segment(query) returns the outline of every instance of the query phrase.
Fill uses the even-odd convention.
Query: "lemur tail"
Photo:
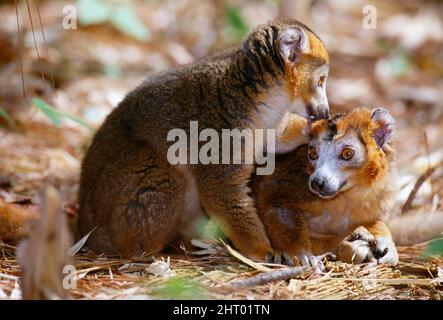
[[[396,245],[411,245],[427,241],[440,236],[443,231],[443,210],[438,212],[430,213],[416,213],[397,216],[391,219],[388,223],[388,225],[392,233]]]

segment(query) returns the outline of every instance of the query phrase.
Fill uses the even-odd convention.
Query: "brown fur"
[[[97,227],[89,239],[88,246],[98,252],[138,255],[144,253],[156,253],[175,238],[193,235],[189,231],[195,220],[204,211],[217,218],[226,234],[240,250],[252,257],[262,258],[272,249],[263,225],[256,212],[253,199],[249,195],[248,180],[255,169],[253,165],[197,165],[175,166],[169,164],[166,158],[168,146],[166,135],[171,129],[180,128],[189,133],[189,124],[192,119],[198,121],[199,129],[212,128],[218,130],[236,128],[274,128],[284,132],[281,122],[287,110],[283,110],[281,105],[268,105],[268,101],[278,90],[289,90],[291,94],[290,100],[303,93],[305,80],[318,63],[328,63],[327,52],[319,39],[303,25],[293,20],[278,20],[258,27],[248,36],[241,47],[229,49],[193,64],[151,76],[127,96],[109,116],[95,136],[83,162],[80,189],[79,227],[82,236]],[[290,63],[283,58],[279,50],[279,36],[289,28],[300,28],[304,30],[314,51],[300,57],[300,61]],[[297,130],[290,130],[292,136],[302,132],[299,125]]]
[[[328,251],[337,253],[339,246],[343,239],[359,226],[364,226],[376,237],[392,237],[384,222],[387,213],[391,208],[394,191],[391,184],[394,161],[391,149],[387,146],[383,148],[378,148],[372,136],[376,126],[371,119],[371,111],[361,108],[354,110],[347,115],[336,120],[337,131],[333,139],[340,139],[349,134],[356,133],[364,143],[366,150],[366,160],[362,166],[353,170],[354,187],[340,193],[332,199],[323,199],[315,195],[310,191],[308,182],[311,171],[307,156],[307,146],[303,146],[290,153],[277,157],[276,168],[274,174],[267,176],[255,176],[250,184],[257,203],[258,212],[264,224],[274,250],[288,253],[294,256],[298,256],[305,251],[318,255],[322,254]],[[310,131],[311,137],[326,136],[329,130],[327,120],[322,120],[313,124]],[[325,212],[330,213],[330,219],[321,219]],[[341,256],[342,260],[350,260],[350,256]]]
[[[38,215],[35,209],[31,208],[23,208],[21,205],[9,203],[0,198],[0,241],[16,241],[26,235],[29,231],[30,225],[33,221],[38,219]]]

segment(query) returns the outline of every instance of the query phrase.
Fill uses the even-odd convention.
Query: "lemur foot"
[[[265,260],[269,263],[282,264],[289,266],[294,266],[294,260],[292,256],[285,252],[269,252],[266,256]]]
[[[344,239],[339,246],[338,251],[338,256],[341,261],[345,262],[358,264],[368,262],[375,262],[379,264],[390,264],[394,266],[398,264],[398,254],[394,243],[391,238],[383,237],[375,237],[364,227],[360,226],[354,230],[351,234]]]
[[[335,260],[336,256],[330,252],[325,253],[325,254],[316,256],[309,253],[304,253],[299,256],[300,265],[314,268],[316,272],[321,272],[325,270],[325,267],[323,261],[326,258],[330,260]]]
[[[298,256],[297,258],[301,266],[314,268],[318,271],[323,271],[325,268],[323,262],[324,259],[335,260],[336,256],[331,252],[327,252],[327,253],[320,255],[315,256],[310,253],[304,253]],[[294,257],[289,254],[285,252],[269,252],[266,256],[266,262],[271,263],[279,264],[283,264],[289,266],[294,266]]]

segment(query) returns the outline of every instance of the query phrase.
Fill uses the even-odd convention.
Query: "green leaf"
[[[150,36],[149,30],[138,17],[132,5],[129,3],[118,4],[103,0],[78,0],[79,12],[79,20],[82,25],[95,25],[109,22],[112,25],[118,30],[140,41],[147,41]]]
[[[57,110],[52,107],[46,103],[42,100],[37,98],[33,98],[32,101],[33,105],[39,110],[43,112],[51,121],[56,127],[61,127],[61,122],[60,115]]]
[[[167,280],[167,282],[163,285],[159,285],[154,291],[154,295],[160,296],[161,298],[172,299],[178,299],[195,300],[208,299],[207,295],[202,287],[195,281],[183,278],[178,278],[174,277]]]
[[[231,6],[226,9],[226,16],[229,24],[235,31],[238,37],[242,37],[245,36],[249,29],[246,23],[241,15],[240,11],[237,7],[233,7]]]
[[[104,75],[108,76],[109,77],[118,77],[122,75],[122,71],[118,66],[106,65],[104,66],[103,67],[103,71]]]
[[[196,228],[195,230],[199,230],[199,237],[197,238],[206,239],[226,239],[226,237],[217,224],[214,219],[210,219],[209,222],[205,223],[202,221],[197,220],[197,223],[198,229]]]
[[[120,5],[112,13],[110,21],[112,25],[120,31],[140,41],[147,41],[150,35],[149,30],[138,17],[135,11],[132,6],[126,5]]]
[[[388,60],[390,69],[392,74],[395,76],[401,76],[407,73],[408,71],[411,67],[411,62],[407,55],[400,53],[395,55]]]
[[[437,239],[429,243],[424,254],[426,256],[430,256],[443,255],[443,238],[439,238],[441,239]]]
[[[112,6],[107,2],[103,0],[78,0],[79,14],[79,20],[80,24],[87,26],[88,25],[94,25],[103,23],[109,21],[112,13]]]
[[[66,112],[61,113],[51,106],[42,100],[38,98],[33,98],[32,101],[33,105],[39,110],[43,112],[51,121],[55,126],[60,128],[62,123],[61,118],[67,118],[81,125],[90,129],[94,129],[93,127],[86,122],[80,118],[74,115],[70,114]]]
[[[85,121],[79,117],[76,116],[68,113],[62,113],[61,116],[65,117],[85,127],[89,129],[94,130],[94,127],[93,127]]]
[[[0,107],[0,117],[4,119],[6,121],[10,128],[15,128],[14,122],[13,121],[9,115],[4,109]]]

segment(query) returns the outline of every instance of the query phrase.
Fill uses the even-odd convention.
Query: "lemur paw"
[[[365,227],[361,226],[357,228],[349,235],[349,236],[345,238],[346,241],[346,239],[350,242],[352,242],[358,240],[364,241],[369,243],[373,241],[374,241],[374,237]]]
[[[292,256],[285,252],[268,252],[265,259],[267,263],[282,264],[289,266],[294,266],[294,260]]]
[[[316,272],[320,272],[325,270],[325,267],[323,261],[326,258],[331,260],[335,260],[336,259],[335,255],[329,252],[326,253],[322,255],[315,256],[309,253],[305,253],[300,255],[298,258],[302,266],[305,266],[314,268]]]
[[[389,264],[393,266],[397,265],[399,260],[397,250],[395,245],[392,239],[384,237],[380,237],[375,239],[375,240],[371,245],[371,251],[373,258],[377,263],[382,264]]]
[[[398,254],[394,243],[391,239],[384,237],[375,238],[365,227],[358,227],[339,244],[338,253],[339,260],[345,262],[358,264],[368,262],[375,262],[379,264],[390,264],[394,266],[398,264]]]

